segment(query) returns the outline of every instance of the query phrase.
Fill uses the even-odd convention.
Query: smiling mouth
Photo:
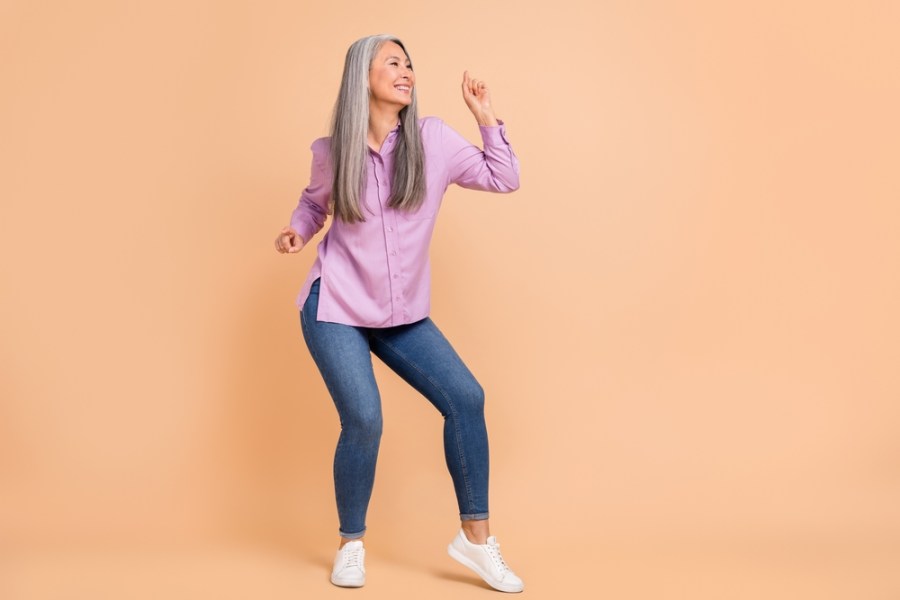
[[[411,88],[410,89],[410,86],[401,85],[397,85],[399,86],[394,86],[395,88],[396,89],[400,91],[405,93],[409,93]]]

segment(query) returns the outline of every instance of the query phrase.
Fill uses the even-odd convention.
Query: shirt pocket
[[[426,201],[417,209],[413,211],[403,210],[398,211],[401,220],[408,221],[424,221],[433,219],[436,215],[436,206],[432,203]]]
[[[440,199],[431,197],[426,193],[421,205],[417,209],[412,211],[406,210],[398,210],[398,217],[403,221],[432,221],[437,215],[437,211],[441,204]]]

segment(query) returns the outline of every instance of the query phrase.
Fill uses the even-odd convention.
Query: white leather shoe
[[[364,585],[365,581],[365,573],[364,560],[365,552],[362,541],[354,540],[347,543],[337,551],[331,576],[331,582],[335,585],[343,587],[360,587]]]
[[[506,592],[521,592],[524,588],[523,582],[508,566],[501,555],[499,549],[500,545],[496,540],[495,536],[488,536],[486,544],[481,545],[469,542],[463,530],[461,529],[448,547],[448,552],[450,556],[479,575],[486,582],[495,589]]]

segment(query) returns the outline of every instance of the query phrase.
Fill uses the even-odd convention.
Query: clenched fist
[[[295,253],[300,251],[306,243],[292,227],[285,226],[276,238],[275,243],[276,250],[280,253]]]
[[[463,74],[462,91],[464,100],[466,104],[475,117],[479,125],[496,126],[498,123],[492,107],[490,92],[485,82],[471,77],[466,69]]]

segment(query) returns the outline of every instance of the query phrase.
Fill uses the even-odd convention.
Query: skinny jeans
[[[375,355],[428,400],[443,417],[443,444],[446,463],[453,483],[461,520],[488,519],[489,448],[484,413],[484,393],[481,386],[430,317],[408,324],[384,328],[369,328],[316,320],[319,295],[319,279],[313,283],[300,315],[301,326],[305,341],[336,407],[341,426],[334,457],[333,472],[340,536],[350,539],[363,537],[366,530],[366,515],[374,484],[376,465],[383,426],[380,394],[375,380],[371,355]]]

